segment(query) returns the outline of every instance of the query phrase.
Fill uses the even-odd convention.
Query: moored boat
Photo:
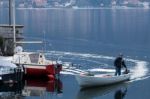
[[[25,75],[27,76],[34,77],[38,77],[36,78],[43,77],[48,77],[51,81],[51,79],[55,79],[55,75],[59,74],[62,69],[62,64],[58,63],[56,62],[58,61],[47,60],[45,57],[44,53],[40,52],[24,52],[20,51],[20,52],[15,53],[13,57],[13,63],[18,64],[23,66]]]
[[[119,76],[115,76],[113,73],[107,74],[101,74],[91,75],[90,73],[90,75],[87,73],[82,74],[75,75],[76,77],[76,79],[78,83],[81,87],[86,87],[99,86],[103,86],[107,85],[121,82],[126,81],[130,79],[130,75],[132,75],[130,73],[126,74],[123,74]]]

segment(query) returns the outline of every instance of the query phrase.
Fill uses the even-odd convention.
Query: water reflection
[[[25,96],[38,96],[45,95],[45,93],[57,94],[61,94],[62,92],[62,82],[58,79],[59,80],[44,81],[37,79],[39,80],[33,80],[29,79],[31,80],[26,80],[24,90],[23,88],[22,95]]]
[[[62,88],[63,88],[61,80],[57,79],[58,80],[45,81],[39,80],[41,79],[35,80],[30,80],[32,79],[28,80],[27,80],[20,82],[12,84],[1,84],[0,87],[0,99],[7,99],[9,98],[16,99],[16,97],[20,99],[24,98],[22,97],[33,96],[40,96],[45,97],[47,94],[47,99],[49,95],[53,95],[53,94],[57,95],[62,94]]]
[[[17,82],[19,83],[8,84],[10,83],[2,84],[0,86],[0,99],[10,99],[8,98],[14,99],[18,99],[22,97],[21,93],[22,94],[23,87],[24,89],[24,83],[22,82]]]
[[[125,97],[127,90],[127,88],[123,89],[119,89],[115,92],[114,99],[123,99]]]
[[[77,99],[93,99],[100,96],[107,94],[111,92],[115,92],[114,99],[122,99],[125,95],[127,91],[127,87],[128,83],[122,83],[122,84],[108,85],[110,86],[96,87],[86,88],[80,89],[80,90],[77,95]]]

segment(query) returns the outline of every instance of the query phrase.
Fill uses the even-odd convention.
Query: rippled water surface
[[[119,53],[123,53],[126,63],[132,74],[130,82],[110,86],[91,88],[81,89],[78,84],[74,76],[78,72],[74,70],[62,72],[59,80],[55,81],[47,82],[39,80],[30,80],[23,82],[19,84],[11,85],[5,85],[0,88],[2,98],[7,97],[17,97],[31,99],[50,99],[100,99],[98,98],[105,99],[123,99],[118,97],[121,96],[125,99],[145,99],[150,97],[149,93],[150,91],[149,81],[150,71],[149,63],[150,57],[149,58],[150,42],[150,21],[149,19],[150,15],[150,9],[17,9],[16,14],[16,20],[18,24],[24,24],[24,32],[25,40],[43,40],[47,42],[44,48],[46,51],[46,56],[48,59],[57,60],[69,63],[71,62],[77,69],[94,72],[113,72],[114,70],[113,62],[115,58]],[[25,50],[41,50],[43,46],[35,45],[25,45]],[[9,21],[3,16],[8,14],[4,11],[0,11],[4,14],[0,14],[4,20],[0,20],[1,23],[6,23]]]

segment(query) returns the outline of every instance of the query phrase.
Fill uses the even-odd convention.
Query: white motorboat
[[[130,75],[132,75],[130,73],[126,74],[123,74],[119,76],[115,76],[114,73],[101,74],[97,74],[93,75],[86,73],[82,73],[84,74],[79,74],[75,75],[76,79],[78,83],[81,87],[86,87],[99,86],[103,86],[107,85],[121,82],[126,81],[130,79]]]

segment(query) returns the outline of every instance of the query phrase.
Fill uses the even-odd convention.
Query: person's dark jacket
[[[127,68],[123,59],[121,58],[123,57],[117,57],[114,62],[114,66],[118,68],[121,68],[123,65],[126,69]]]

